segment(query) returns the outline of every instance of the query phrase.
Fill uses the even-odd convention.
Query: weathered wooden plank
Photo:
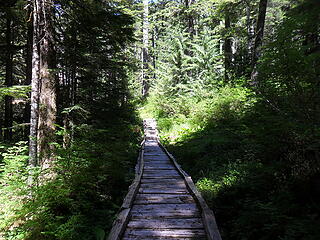
[[[136,228],[149,229],[147,228],[156,229],[204,229],[204,226],[201,218],[191,218],[189,219],[146,219],[148,220],[143,219],[133,220],[128,223],[127,227],[130,228]]]
[[[132,219],[139,219],[167,218],[188,218],[201,217],[199,210],[176,210],[166,211],[162,211],[158,209],[159,210],[137,211],[132,211],[131,214]],[[142,205],[136,205],[139,206],[144,206]]]
[[[133,205],[131,213],[132,217],[132,219],[139,218],[188,218],[199,217],[200,213],[196,205],[197,204],[149,204],[147,205]]]
[[[168,182],[163,181],[161,182],[156,182],[146,183],[142,183],[140,184],[140,188],[177,188],[177,189],[181,188],[186,189],[186,186],[184,182],[178,181],[177,182],[169,181],[171,182],[167,181]]]
[[[152,165],[158,164],[159,165],[163,164],[167,165],[171,165],[173,166],[171,162],[166,160],[164,161],[152,160],[148,160],[145,162],[147,166]]]
[[[162,164],[174,166],[170,160],[152,160],[148,159],[144,161],[148,164],[159,164],[157,165]]]
[[[180,173],[175,169],[171,170],[144,170],[144,173],[152,174],[159,173],[163,174],[168,173]]]
[[[143,178],[146,179],[181,179],[181,176],[179,175],[174,175],[160,176],[148,175],[144,175]]]
[[[185,188],[176,189],[172,188],[139,188],[139,193],[144,193],[161,194],[185,194],[189,193],[187,189]]]
[[[145,151],[144,156],[166,156],[167,158],[167,156],[162,150],[162,153],[158,154],[154,154],[146,152]]]
[[[152,161],[147,161],[146,164],[148,166],[159,166],[163,165],[174,166],[171,161],[158,161],[154,160]]]
[[[159,152],[161,154],[165,153],[164,152],[159,146],[145,146],[144,148],[146,153],[155,152]]]
[[[147,160],[154,160],[161,161],[166,160],[171,162],[170,158],[167,156],[157,155],[159,156],[149,155],[144,155],[144,158]]]
[[[172,165],[166,164],[168,165],[163,164],[160,164],[156,165],[145,165],[144,168],[146,170],[175,170],[175,167]]]
[[[163,163],[172,164],[171,160],[167,159],[145,159],[147,163],[148,162],[156,162]]]
[[[146,153],[148,153],[152,155],[159,155],[164,153],[161,151],[150,151],[146,150]],[[146,156],[148,156],[147,154]]]
[[[163,153],[164,152],[163,149],[160,148],[158,144],[158,143],[153,146],[149,146],[148,147],[147,142],[144,147],[146,151],[146,152],[154,150],[159,151],[161,151]],[[149,139],[148,142],[150,141]]]
[[[162,158],[164,159],[154,158],[156,159],[145,158],[145,161],[148,162],[156,162],[165,163],[166,162],[168,164],[172,164],[172,163],[170,159],[166,159]]]
[[[179,172],[178,171],[174,169],[175,170],[144,170],[144,174],[148,174],[152,175],[150,174],[157,175],[168,175],[169,173],[169,175],[173,174],[171,175],[179,174]]]
[[[196,237],[204,237],[206,232],[202,229],[160,229],[162,230],[154,229],[133,229],[127,228],[124,237],[155,237],[184,238],[182,237],[187,238],[199,239]]]
[[[147,147],[147,146],[144,148],[146,153],[153,154],[163,154],[164,152],[161,148],[157,147]]]
[[[148,160],[160,160],[158,161],[163,160],[169,160],[170,162],[170,158],[166,155],[160,155],[159,153],[156,155],[152,153],[152,156],[151,154],[149,155],[144,154],[144,158]]]
[[[175,194],[186,193],[190,194],[186,186],[184,185],[167,185],[157,184],[159,185],[154,184],[154,186],[153,186],[149,184],[142,184],[145,186],[140,186],[139,191],[139,193],[159,193],[157,194],[164,193],[162,194],[169,193]]]
[[[147,139],[147,141],[145,145],[145,147],[158,147],[157,143],[150,143],[150,141],[154,140],[152,139],[157,139],[155,138],[153,138],[153,137],[149,135],[149,137],[148,135],[149,139]]]
[[[187,203],[195,203],[195,202],[191,195],[187,194],[137,194],[134,202],[135,206],[137,204],[153,204],[151,203],[157,204],[155,203],[161,204],[178,203],[176,204]]]
[[[173,184],[177,183],[181,184],[179,183],[184,183],[184,181],[182,177],[178,177],[180,178],[171,179],[171,178],[160,179],[144,178],[141,179],[141,184],[150,183],[161,183],[168,184],[172,183]]]
[[[152,173],[148,172],[144,172],[142,176],[143,176],[143,178],[147,177],[151,178],[150,177],[158,178],[161,177],[159,178],[167,177],[165,178],[172,177],[180,177],[179,173],[177,172],[166,172],[160,173],[162,172],[157,173],[157,172]],[[163,171],[165,171],[164,169]]]
[[[153,135],[157,135],[158,133],[157,129],[153,128],[148,128],[144,130],[145,135],[146,134]]]
[[[152,155],[159,155],[164,153],[161,151],[148,151],[145,153],[148,153]],[[144,155],[147,156],[149,155]]]
[[[149,128],[145,129],[144,133],[147,134],[153,135],[157,135],[158,132],[156,128]]]
[[[171,172],[173,173],[167,172],[169,173],[143,173],[143,178],[168,178],[179,177],[181,176],[177,173],[175,173]]]
[[[170,163],[171,164],[172,164],[171,160],[169,158],[159,157],[161,158],[155,157],[151,157],[144,155],[144,158],[148,160],[149,162],[149,160],[152,161],[169,161]]]
[[[180,190],[184,190],[188,192],[190,195],[190,193],[186,186],[185,185],[183,186],[184,185],[178,186],[180,185],[173,186],[175,185],[171,185],[165,184],[167,185],[161,184],[163,185],[159,184],[159,185],[154,184],[154,186],[150,185],[148,185],[140,186],[141,189],[168,189],[175,190],[173,189]]]
[[[145,148],[148,150],[155,150],[162,151],[163,153],[163,151],[160,147],[159,149],[159,145],[151,146],[145,145]],[[148,141],[150,141],[149,139]]]
[[[161,153],[162,157],[163,155],[167,156],[165,152],[161,148],[158,144],[157,142],[155,145],[151,146],[146,145],[144,146],[147,151],[146,152],[147,154],[151,153],[148,151],[158,151],[160,155]],[[151,140],[147,140],[147,142],[149,141]]]
[[[196,204],[189,203],[191,204],[165,204],[167,205],[159,204],[151,204],[143,206],[139,206],[133,205],[132,209],[133,213],[134,211],[138,211],[157,210],[163,211],[180,210],[196,210],[198,209]]]
[[[172,160],[171,162],[170,158],[166,159],[159,159],[157,160],[156,158],[152,159],[148,158],[148,156],[144,155],[144,158],[148,160],[149,161],[158,161],[162,162],[163,161],[167,161],[171,164],[173,165]]]
[[[144,159],[147,160],[160,160],[158,161],[165,160],[169,160],[169,157],[165,155],[156,155],[158,156],[150,155],[144,155]]]
[[[155,134],[147,132],[145,132],[145,136],[146,140],[153,140],[154,141],[158,139],[158,138]]]

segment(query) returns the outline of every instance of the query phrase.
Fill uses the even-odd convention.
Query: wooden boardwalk
[[[136,172],[136,178],[131,186],[122,206],[118,216],[109,235],[108,240],[133,240],[137,239],[146,240],[166,239],[167,240],[187,240],[196,239],[221,240],[212,211],[208,207],[199,193],[196,189],[190,177],[182,170],[173,157],[158,141],[158,135],[155,120],[149,119],[144,121],[145,135],[138,161]]]

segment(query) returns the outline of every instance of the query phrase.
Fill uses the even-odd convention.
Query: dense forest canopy
[[[155,118],[158,123],[161,140],[174,154],[181,165],[193,178],[199,190],[215,213],[220,231],[223,239],[276,239],[289,240],[298,239],[311,240],[320,238],[320,51],[320,2],[316,0],[161,0],[154,1],[113,0],[5,0],[0,3],[0,239],[61,239],[105,239],[133,177],[140,142],[143,138],[141,126],[142,118]]]

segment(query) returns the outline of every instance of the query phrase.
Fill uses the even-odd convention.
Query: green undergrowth
[[[101,240],[106,237],[134,175],[134,171],[141,132],[140,126],[135,121],[131,122],[119,121],[118,125],[114,122],[103,128],[86,125],[78,126],[75,131],[75,140],[70,148],[66,149],[56,143],[57,159],[53,168],[55,173],[53,179],[48,181],[34,181],[32,186],[27,184],[27,176],[30,169],[26,168],[26,163],[28,158],[26,142],[21,142],[11,147],[1,148],[2,157],[0,171],[0,238],[13,240],[24,239],[36,240],[49,239],[71,240],[72,239]],[[32,169],[35,177],[43,174],[39,169]]]
[[[174,100],[152,94],[141,112],[157,119],[162,141],[174,155],[185,171],[190,174],[210,207],[214,210],[223,239],[237,239],[241,240],[262,239],[275,239],[288,240],[299,239],[314,240],[320,238],[320,217],[319,164],[317,154],[319,143],[315,132],[311,133],[312,127],[303,125],[299,122],[277,113],[255,94],[246,88],[226,86],[210,92],[208,96],[201,98],[192,97],[188,99],[176,97]]]

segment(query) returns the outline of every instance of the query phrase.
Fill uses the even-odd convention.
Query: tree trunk
[[[251,64],[252,60],[253,53],[253,49],[254,43],[253,45],[254,31],[254,23],[251,18],[251,10],[250,3],[248,0],[246,3],[246,18],[247,36],[247,49],[248,53],[247,54],[249,63]]]
[[[144,9],[143,20],[143,40],[142,59],[143,68],[142,81],[142,96],[145,97],[148,95],[149,89],[149,78],[148,74],[149,66],[149,52],[148,48],[149,38],[149,5],[148,0],[143,0]]]
[[[185,0],[185,5],[186,11],[185,16],[185,20],[187,27],[187,29],[189,36],[190,39],[193,40],[195,33],[194,20],[195,20],[192,12],[190,8],[191,8],[191,6],[194,2],[194,0]],[[193,52],[190,50],[188,46],[187,46],[184,51],[186,56],[193,56]],[[188,69],[187,74],[190,77],[192,77],[192,71]]]
[[[56,104],[56,79],[54,71],[55,67],[55,56],[52,19],[53,9],[53,2],[50,0],[34,0],[34,34],[33,57],[33,68],[31,110],[31,128],[30,133],[31,137],[30,146],[31,165],[34,164],[38,151],[39,159],[39,163],[41,167],[46,168],[50,167],[52,160],[54,160],[54,156],[53,152],[54,148],[51,143],[55,141],[55,131],[56,113],[57,109]],[[36,139],[32,139],[35,135]]]
[[[265,22],[267,7],[268,0],[260,0],[259,7],[259,11],[255,36],[252,64],[253,64],[253,70],[251,76],[251,80],[252,84],[256,85],[257,83],[258,72],[257,67],[256,65],[259,58],[260,58],[261,52],[262,41],[263,39]]]
[[[27,31],[27,40],[26,59],[26,72],[25,85],[31,85],[32,77],[32,62],[33,42],[33,27],[32,8],[32,4],[31,0],[29,0],[28,3],[29,4],[28,11],[28,16],[30,16],[30,17],[27,23],[28,28]],[[31,107],[30,102],[26,102],[25,108],[24,111],[24,123],[29,123],[31,118]],[[26,139],[27,138],[28,138],[30,130],[30,128],[26,128],[24,135]]]
[[[225,59],[224,63],[225,67],[225,80],[226,84],[230,79],[229,75],[232,59],[232,42],[230,36],[231,21],[230,18],[229,6],[227,6],[225,10],[225,29],[226,35],[224,45],[224,55]]]
[[[185,0],[185,6],[188,12],[187,13],[186,18],[187,22],[187,26],[190,38],[193,39],[193,38],[195,34],[195,20],[193,14],[190,9],[191,6],[194,2],[194,0]]]
[[[7,13],[6,28],[6,44],[7,48],[6,57],[6,68],[5,85],[10,88],[13,84],[13,55],[12,44],[13,46],[12,39],[12,19],[10,15],[10,11],[8,9]],[[9,141],[12,140],[12,133],[13,115],[12,102],[13,98],[10,96],[5,96],[5,115],[4,128],[5,126],[4,135],[4,139]]]
[[[156,79],[157,76],[156,75],[157,64],[156,66],[157,57],[155,51],[153,51],[152,61],[153,63],[153,79]],[[152,49],[155,50],[157,46],[156,47],[157,35],[157,27],[154,27],[154,28],[152,36]]]
[[[32,69],[31,92],[31,104],[30,102],[31,107],[30,120],[30,129],[29,152],[29,166],[35,167],[38,163],[38,140],[37,142],[38,136],[38,128],[39,106],[39,61],[40,56],[39,55],[39,25],[39,2],[34,0],[33,5],[33,33],[32,56]]]
[[[40,55],[39,68],[39,74],[40,80],[39,89],[40,93],[39,98],[39,111],[38,134],[38,148],[40,159],[40,165],[45,168],[50,166],[51,161],[53,160],[54,154],[53,155],[54,148],[51,143],[55,140],[55,129],[57,107],[56,106],[56,78],[54,73],[56,66],[55,58],[54,39],[53,35],[54,31],[53,26],[53,2],[50,0],[35,0],[39,3],[40,9],[39,13],[40,17],[38,26],[40,39],[39,46]]]

